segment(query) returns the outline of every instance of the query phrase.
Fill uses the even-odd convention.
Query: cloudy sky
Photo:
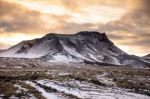
[[[150,53],[150,0],[0,0],[0,49],[5,49],[18,43],[23,40],[33,39],[34,38],[41,37],[48,33],[62,33],[71,34],[86,30],[94,31],[105,32],[112,41],[120,48],[130,54],[140,55],[141,56]]]

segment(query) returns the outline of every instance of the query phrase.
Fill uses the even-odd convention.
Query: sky
[[[109,39],[113,41],[116,45],[124,51],[130,54],[141,56],[145,55],[150,53],[150,0],[0,0],[0,49],[6,49],[24,40],[28,40],[41,37],[49,33],[73,34],[82,31],[93,31],[104,32],[108,35]]]

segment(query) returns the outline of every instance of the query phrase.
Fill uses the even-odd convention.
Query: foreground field
[[[48,66],[34,67],[17,67],[19,66],[6,68],[5,67],[0,69],[0,99],[150,99],[150,70],[148,69],[139,69],[126,67],[108,66],[101,66],[80,64],[72,64],[56,65],[52,64]]]

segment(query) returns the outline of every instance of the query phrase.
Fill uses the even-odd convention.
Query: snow
[[[22,86],[20,85],[15,84],[14,87],[18,88],[17,89],[16,93],[21,93],[21,90],[26,91],[28,91],[28,89],[20,87]]]
[[[45,97],[47,99],[63,99],[57,95],[53,94],[55,93],[50,93],[46,91],[45,90],[34,83],[29,81],[26,81],[26,85],[27,84],[35,88],[36,88],[36,90],[42,93],[43,97]]]
[[[82,62],[84,58],[86,60],[92,61],[90,59],[84,56],[73,49],[66,47],[68,46],[63,46],[66,51],[70,53],[70,54],[79,58],[79,59],[83,59],[82,60],[79,60]]]
[[[65,63],[72,62],[76,62],[78,61],[74,59],[70,56],[67,57],[67,56],[60,54],[55,54],[57,55],[53,55],[54,60],[53,58],[53,60],[49,60],[49,62],[61,62]]]
[[[71,94],[77,96],[79,98],[83,98],[83,99],[87,98],[94,99],[150,99],[150,97],[144,95],[128,92],[118,88],[111,88],[101,87],[94,85],[93,85],[89,83],[76,81],[72,82],[68,82],[66,85],[65,83],[56,82],[55,80],[55,82],[50,80],[41,80],[37,81],[37,83],[53,88],[59,91],[60,92],[64,92],[66,94]],[[67,87],[67,84],[74,84],[75,84],[73,88],[73,86],[71,87]]]
[[[100,61],[95,57],[96,55],[95,56],[91,54],[89,54],[91,58],[98,62]]]
[[[18,69],[22,68],[22,66],[15,66],[14,68]]]
[[[74,90],[70,88],[64,87],[60,85],[58,85],[53,82],[47,81],[49,82],[45,81],[48,83],[44,84],[46,83],[42,81],[36,81],[39,83],[45,85],[49,87],[51,87],[58,90],[59,91],[69,94],[75,95],[76,96],[80,98],[84,98],[81,96],[81,92],[77,89],[74,89]],[[83,94],[83,93],[82,92],[82,94]]]
[[[29,97],[26,99],[37,99],[33,94],[29,94]]]
[[[19,98],[14,96],[13,94],[10,98],[9,96],[9,99],[19,99]]]
[[[16,87],[17,88],[16,93],[21,93],[23,90],[23,92],[27,92],[29,90],[25,88],[24,89],[21,85],[15,84],[14,83],[14,87]],[[25,99],[23,98],[27,99],[25,98],[30,99],[37,99],[33,94],[29,93],[27,93],[27,96],[21,96],[21,98]],[[18,99],[16,98],[11,98],[14,99]]]
[[[69,73],[60,72],[58,75],[62,76],[71,74]]]
[[[113,62],[111,63],[121,65],[119,61],[116,57],[112,57],[111,55],[111,59],[113,59]]]
[[[48,42],[42,42],[44,43],[37,45],[39,46],[35,46],[30,49],[28,49],[27,53],[15,53],[25,44],[21,43],[20,43],[17,45],[1,53],[0,52],[0,57],[10,57],[25,58],[38,58],[47,54],[48,54],[49,50],[48,52],[49,48],[49,46]]]
[[[4,99],[2,97],[5,95],[1,94],[0,95],[0,99]]]
[[[106,77],[108,74],[106,72],[100,75],[96,75],[96,78],[101,82],[109,86],[111,85],[112,86],[116,86],[115,82],[112,82],[114,81],[110,78]]]
[[[150,64],[150,61],[143,59],[141,59],[141,60]],[[148,59],[150,59],[149,57]]]
[[[70,55],[66,56],[60,53],[58,53],[55,55],[53,55],[54,60],[53,58],[53,60],[49,60],[49,62],[62,62],[64,63],[67,62],[65,63],[70,62],[75,62],[75,63],[79,62],[83,62],[83,60],[87,60],[92,61],[90,59],[84,56],[76,51],[75,50],[74,48],[70,48],[68,47],[64,44],[62,43],[64,42],[60,41],[61,45],[62,45],[64,50],[70,54]],[[74,59],[70,56],[72,55],[73,56],[77,58],[75,59]]]

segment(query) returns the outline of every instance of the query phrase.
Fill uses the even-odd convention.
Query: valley
[[[147,68],[135,68],[115,66],[104,66],[85,64],[60,64],[43,62],[32,61],[30,59],[29,65],[28,62],[29,60],[26,60],[25,64],[29,66],[28,67],[19,65],[19,67],[16,66],[16,63],[14,66],[14,62],[8,64],[13,66],[5,67],[4,66],[0,68],[0,99],[134,99],[150,99],[150,70]],[[35,64],[37,64],[38,63],[37,67]]]

